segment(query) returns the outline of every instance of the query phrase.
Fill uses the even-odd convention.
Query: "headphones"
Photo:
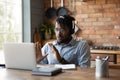
[[[71,34],[73,34],[75,30],[75,21],[72,21],[72,27]]]
[[[70,19],[73,22],[71,23],[72,29],[70,30],[70,34],[73,34],[75,32],[75,19],[74,18],[73,19],[70,16],[64,15],[64,16],[60,16],[58,17],[58,21],[60,21],[59,19],[63,19],[64,20],[64,19],[66,20],[66,19],[69,20]],[[62,21],[62,20],[61,21]]]

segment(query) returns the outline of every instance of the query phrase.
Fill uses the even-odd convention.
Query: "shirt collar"
[[[73,45],[75,41],[73,38],[72,38],[70,42],[67,44],[65,45]],[[56,39],[53,43],[53,45],[60,45],[56,42],[58,41]]]

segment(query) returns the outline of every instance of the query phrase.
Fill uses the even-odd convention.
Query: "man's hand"
[[[41,43],[37,42],[35,44],[36,55],[37,63],[38,63],[46,57],[47,57],[48,54],[47,54],[43,56],[42,55],[41,49],[42,47]]]
[[[60,55],[59,54],[58,50],[56,48],[52,43],[48,43],[48,44],[52,49],[52,54],[53,52],[55,59],[56,57],[56,60],[60,61],[62,59]]]

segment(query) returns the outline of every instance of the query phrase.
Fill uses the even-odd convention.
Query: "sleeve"
[[[42,47],[41,51],[43,56],[46,54],[47,50],[48,46],[47,48],[47,43]],[[47,57],[45,58],[41,61],[40,60],[39,64],[48,64],[48,62]]]
[[[81,67],[90,67],[90,48],[86,41],[83,41],[82,45],[81,43],[79,49],[80,51],[78,52],[80,52],[78,56],[78,65]]]

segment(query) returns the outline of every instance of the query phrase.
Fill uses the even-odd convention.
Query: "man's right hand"
[[[36,59],[38,60],[36,60],[38,64],[41,60],[42,60],[47,57],[48,54],[47,54],[43,56],[42,55],[41,49],[42,47],[41,43],[37,42],[35,44],[36,55]]]

